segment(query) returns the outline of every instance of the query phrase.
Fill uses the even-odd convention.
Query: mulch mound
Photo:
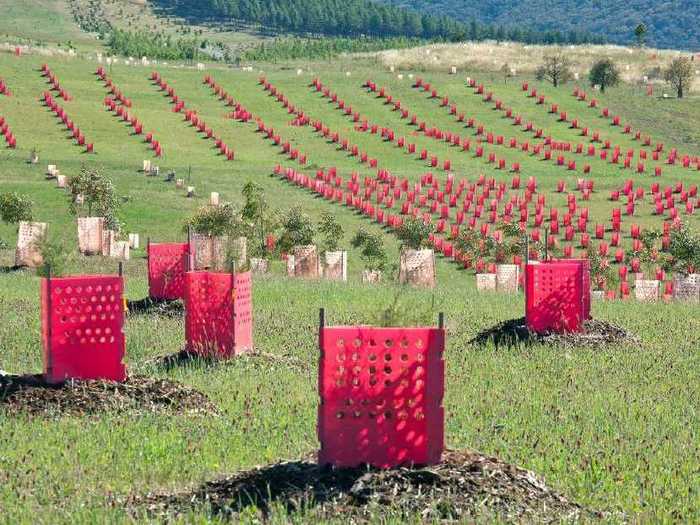
[[[251,359],[263,364],[280,365],[299,370],[308,370],[311,365],[293,356],[285,355],[280,355],[263,352],[256,349],[236,356],[235,359],[227,359],[216,356],[210,356],[197,354],[184,349],[176,353],[157,356],[146,361],[146,364],[165,370],[189,366],[215,366],[225,363],[233,362],[234,360]]]
[[[70,381],[57,385],[47,384],[41,375],[0,375],[0,409],[4,409],[11,413],[27,413],[31,415],[87,415],[130,410],[146,412],[156,412],[218,414],[218,410],[205,394],[179,383],[164,379],[158,379],[141,376],[131,376],[123,383],[96,380],[80,381]]]
[[[127,307],[128,315],[158,315],[168,317],[182,317],[184,312],[184,303],[180,300],[157,300],[149,298],[133,301],[127,301]]]
[[[132,497],[126,504],[132,515],[146,514],[151,517],[164,520],[198,510],[235,521],[244,513],[249,517],[252,510],[263,520],[268,517],[272,509],[281,507],[289,513],[302,511],[304,519],[311,517],[321,519],[341,518],[345,522],[365,522],[388,516],[413,521],[450,521],[492,517],[498,521],[547,523],[602,518],[603,514],[586,509],[552,490],[534,473],[472,451],[449,451],[444,454],[442,463],[431,467],[382,470],[363,468],[338,469],[318,466],[311,457],[301,461],[286,462],[258,468],[216,481],[206,483],[192,491],[171,493],[149,494],[144,497]]]
[[[620,344],[635,345],[640,343],[636,337],[620,327],[605,321],[597,320],[589,320],[584,323],[582,332],[576,333],[537,333],[529,331],[525,317],[502,322],[479,333],[470,343],[481,345],[492,343],[496,346],[514,346],[520,344],[528,345],[537,344],[549,344],[570,347],[597,347]]]

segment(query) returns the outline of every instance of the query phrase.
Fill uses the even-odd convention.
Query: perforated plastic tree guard
[[[41,284],[42,337],[44,356],[44,372],[47,382],[58,383],[68,379],[99,379],[117,381],[124,381],[127,375],[123,360],[125,353],[125,340],[123,332],[124,311],[123,306],[123,277],[97,275],[42,279]]]
[[[526,316],[528,328],[536,332],[577,332],[581,330],[583,322],[590,318],[590,275],[588,260],[567,260],[528,264],[526,270]]]
[[[185,324],[187,351],[205,356],[227,358],[253,349],[252,288],[251,272],[240,273],[234,276],[230,274],[205,272],[187,272],[185,276]]]
[[[425,465],[439,462],[444,445],[444,413],[442,403],[444,391],[444,366],[443,355],[445,339],[444,329],[433,328],[323,327],[320,333],[321,357],[319,371],[319,385],[320,403],[318,411],[319,463],[347,467],[367,464],[382,468],[388,468],[400,465]]]
[[[184,281],[189,253],[188,243],[148,243],[148,262],[149,296],[154,299],[169,300],[182,299],[184,295]]]

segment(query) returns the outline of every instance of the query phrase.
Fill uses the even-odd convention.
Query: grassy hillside
[[[50,43],[71,41],[75,43],[88,42],[93,42],[94,38],[83,33],[75,22],[67,2],[48,0],[33,0],[29,2],[18,2],[14,0],[0,0],[0,34],[6,39],[25,41],[52,42]]]
[[[128,362],[131,372],[176,380],[205,392],[220,409],[222,416],[154,414],[139,410],[91,416],[32,417],[0,409],[0,503],[5,521],[57,523],[127,522],[123,499],[155,490],[189,487],[251,466],[299,456],[316,450],[317,308],[326,307],[331,324],[373,322],[398,293],[405,323],[429,322],[445,311],[448,331],[446,396],[447,446],[473,448],[539,472],[554,487],[586,506],[623,513],[635,521],[700,521],[698,376],[700,372],[697,306],[600,302],[594,305],[594,317],[617,323],[637,335],[640,344],[622,344],[606,348],[498,347],[470,342],[475,335],[500,321],[522,316],[524,297],[476,293],[473,273],[444,258],[438,258],[438,288],[434,291],[403,290],[389,283],[375,288],[361,285],[359,253],[349,250],[349,283],[307,283],[284,278],[282,261],[275,261],[272,276],[255,280],[255,340],[263,354],[213,365],[197,364],[171,368],[156,366],[151,358],[178,351],[183,345],[183,319],[129,317],[126,326]],[[162,143],[161,175],[175,169],[179,178],[190,172],[197,197],[189,199],[173,184],[138,172],[143,159],[154,159],[145,142],[104,108],[105,86],[93,76],[97,63],[76,59],[0,54],[0,75],[12,89],[13,97],[0,96],[0,112],[17,136],[18,150],[0,148],[0,191],[27,192],[36,203],[36,219],[49,222],[51,235],[76,246],[75,220],[68,212],[68,196],[44,178],[46,164],[57,164],[62,173],[73,176],[82,165],[99,166],[127,200],[122,207],[128,230],[158,241],[183,239],[182,222],[215,191],[239,205],[241,187],[250,179],[262,185],[274,206],[283,210],[299,203],[316,220],[323,211],[332,211],[350,235],[362,225],[382,234],[394,262],[399,248],[394,235],[349,208],[333,204],[270,176],[275,165],[293,166],[312,176],[318,169],[336,166],[345,180],[356,170],[361,180],[377,173],[306,126],[292,125],[293,116],[257,83],[261,72],[299,108],[352,140],[385,168],[415,184],[429,170],[443,182],[447,174],[375,135],[358,131],[351,120],[308,85],[317,76],[358,112],[444,159],[451,159],[455,177],[475,182],[481,173],[510,184],[513,174],[467,152],[421,134],[386,103],[360,86],[369,77],[432,125],[476,140],[475,131],[456,121],[431,95],[412,88],[408,71],[390,73],[367,59],[340,58],[332,63],[266,65],[263,72],[211,67],[203,72],[188,67],[157,67],[164,80],[236,151],[236,160],[226,162],[212,145],[173,112],[167,96],[149,81],[151,67],[114,65],[107,73],[133,103],[131,110]],[[457,76],[434,71],[421,76],[496,134],[534,142],[531,135],[465,86],[465,77],[478,78],[495,97],[560,141],[583,142],[580,133],[522,93],[521,82],[527,81],[560,106],[625,149],[640,147],[638,142],[571,95],[571,86],[555,89],[525,76],[504,82],[481,71],[467,71]],[[560,179],[573,191],[579,177],[593,178],[596,186],[588,205],[592,223],[609,221],[612,208],[625,205],[608,201],[608,194],[629,178],[641,186],[698,183],[697,171],[664,165],[662,178],[653,177],[652,163],[639,175],[595,158],[580,159],[575,172],[512,148],[485,146],[510,164],[521,162],[523,181],[535,176],[549,206],[564,207],[567,195],[553,192]],[[0,369],[16,373],[41,371],[38,280],[30,271],[0,272]],[[665,119],[682,112],[693,122],[700,115],[695,101],[662,101],[624,86],[596,98],[669,149],[698,154],[693,127],[681,134]],[[248,124],[226,119],[227,109],[202,82],[204,74],[210,74],[240,102],[309,156],[308,166],[300,168]],[[61,104],[95,145],[95,155],[84,154],[37,98],[47,86],[38,69],[46,61],[74,99]],[[125,267],[127,298],[140,299],[148,292],[144,251],[137,249]],[[659,228],[661,223],[644,201],[633,218],[624,217],[623,243],[628,247],[630,223]],[[115,260],[74,256],[71,266],[75,272],[115,271]],[[181,518],[189,523],[217,519],[203,510]],[[2,224],[0,237],[14,245],[15,228]],[[25,162],[35,146],[41,159],[37,167]],[[11,264],[12,250],[0,251],[1,265]],[[700,214],[681,218],[697,230]],[[593,167],[590,177],[579,171],[584,161]],[[274,519],[289,519],[277,508]]]
[[[555,2],[540,0],[486,0],[479,2],[466,2],[459,0],[418,0],[410,2],[403,0],[379,0],[384,2],[435,14],[447,14],[465,22],[475,20],[505,27],[526,25],[540,31],[557,30],[564,32],[584,30],[600,36],[613,43],[630,44],[634,42],[634,30],[640,22],[646,24],[649,30],[647,40],[650,45],[665,48],[694,50],[700,47],[700,37],[693,27],[700,14],[700,6],[693,0],[670,1],[640,0],[625,1],[619,0],[562,0]]]

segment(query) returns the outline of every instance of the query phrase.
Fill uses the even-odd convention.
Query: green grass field
[[[447,315],[446,441],[450,448],[473,448],[538,472],[555,488],[588,507],[624,512],[633,522],[700,522],[700,382],[700,324],[696,306],[612,302],[594,303],[594,316],[620,325],[637,335],[641,344],[592,349],[542,346],[506,348],[471,344],[473,336],[500,321],[524,315],[524,297],[476,293],[473,274],[439,258],[436,291],[402,290],[391,284],[374,287],[360,285],[361,261],[350,249],[348,284],[298,282],[282,277],[282,262],[275,263],[273,275],[254,282],[255,346],[279,359],[246,357],[212,366],[188,366],[167,370],[147,364],[148,358],[180,351],[184,340],[183,321],[154,317],[129,318],[126,327],[128,364],[132,372],[174,379],[204,391],[221,410],[221,418],[132,412],[83,417],[67,416],[37,418],[0,412],[0,523],[84,523],[129,521],[126,513],[112,500],[159,489],[186,487],[252,466],[300,456],[316,449],[318,307],[325,307],[331,324],[372,323],[399,293],[406,324],[435,320],[441,310]],[[17,136],[18,150],[0,149],[0,190],[31,194],[38,220],[50,222],[50,234],[76,246],[75,219],[68,214],[68,196],[43,176],[47,164],[56,164],[64,175],[75,174],[83,164],[101,167],[128,201],[122,208],[128,230],[156,240],[183,240],[182,222],[216,190],[226,200],[240,203],[240,189],[250,179],[262,185],[273,205],[283,210],[298,203],[314,218],[331,209],[350,235],[361,225],[383,232],[391,260],[397,260],[397,239],[350,210],[326,202],[270,176],[275,164],[294,165],[255,132],[255,126],[225,119],[226,108],[202,82],[204,73],[185,68],[159,67],[159,72],[236,152],[236,161],[227,162],[172,111],[168,100],[148,79],[151,69],[119,65],[107,72],[133,103],[132,111],[164,146],[161,174],[174,169],[180,178],[189,172],[198,197],[189,199],[171,183],[138,173],[142,160],[153,158],[145,143],[101,106],[106,91],[93,74],[97,64],[87,61],[0,55],[0,73],[15,95],[0,98],[0,112]],[[429,169],[425,163],[372,135],[354,131],[352,122],[307,86],[317,75],[358,111],[452,163],[455,174],[473,181],[481,173],[509,182],[513,176],[433,139],[411,135],[413,128],[359,86],[368,77],[385,86],[427,122],[466,136],[470,131],[462,129],[438,103],[364,59],[342,58],[333,63],[313,64],[299,77],[295,65],[260,67],[294,104],[348,137],[393,173],[415,181]],[[39,280],[28,271],[0,273],[0,369],[15,373],[40,372]],[[345,179],[355,169],[362,177],[376,174],[305,127],[289,126],[292,117],[257,84],[259,73],[220,68],[208,70],[233,96],[310,156],[307,172],[336,165]],[[669,102],[644,97],[624,87],[597,98],[670,147],[694,153],[697,128],[688,124],[680,134],[669,123]],[[524,140],[532,138],[464,88],[464,77],[425,73],[424,78],[496,133]],[[561,140],[579,141],[578,132],[559,122],[520,91],[520,78],[506,84],[470,72],[518,113]],[[46,87],[38,69],[46,60],[75,100],[59,102],[95,145],[96,155],[85,155],[37,98]],[[547,206],[564,207],[566,197],[552,192],[560,178],[572,189],[581,175],[532,158],[519,151],[494,147],[500,157],[523,163],[523,181],[533,175],[547,196]],[[629,177],[647,188],[657,179],[590,160],[597,189],[589,203],[592,221],[608,223],[613,205],[607,194]],[[625,149],[636,144],[571,96],[571,87],[541,86],[548,97]],[[147,295],[145,252],[137,250],[125,267],[128,299],[139,299]],[[75,257],[71,264],[75,272],[115,271],[114,260]],[[698,174],[677,166],[664,168],[661,184],[697,184]],[[623,218],[626,245],[632,220],[646,227],[661,227],[649,204],[642,204],[634,219]],[[697,103],[674,102],[675,112],[697,117]],[[13,226],[2,224],[0,237],[13,246],[16,234]],[[39,166],[26,163],[33,147],[39,149]],[[203,522],[213,518],[203,513],[188,518],[187,522]],[[13,253],[5,250],[0,264],[10,265]],[[680,215],[697,229],[699,219]]]

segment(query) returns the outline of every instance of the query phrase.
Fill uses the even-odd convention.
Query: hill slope
[[[642,21],[649,28],[648,43],[657,47],[693,50],[700,47],[700,34],[696,29],[696,22],[700,17],[700,4],[695,0],[658,1],[654,0],[559,0],[555,2],[544,0],[483,0],[479,2],[458,0],[377,0],[436,14],[447,15],[466,22],[473,20],[507,26],[524,24],[542,31],[557,30],[568,32],[574,30],[585,30],[604,37],[611,42],[625,44],[632,42],[634,28]]]

